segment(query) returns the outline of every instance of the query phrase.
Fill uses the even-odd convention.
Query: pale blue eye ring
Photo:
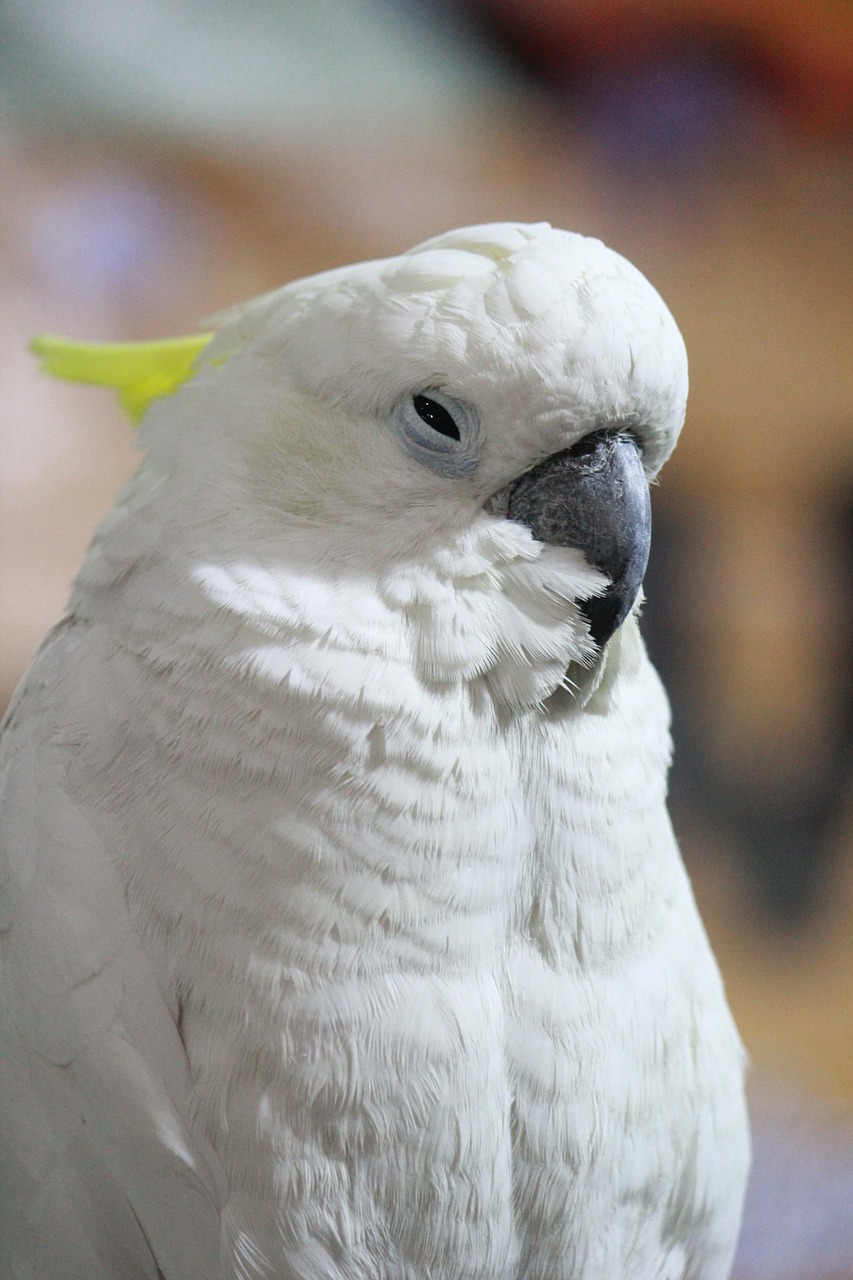
[[[397,404],[392,415],[395,433],[412,457],[438,474],[452,478],[468,477],[476,468],[480,451],[479,423],[472,407],[440,390],[431,387],[407,395]]]

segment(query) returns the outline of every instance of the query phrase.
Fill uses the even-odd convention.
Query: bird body
[[[617,581],[573,544],[542,540],[515,516],[516,480],[564,453],[576,496],[592,463],[622,492],[621,447],[653,475],[676,440],[687,389],[682,347],[672,319],[643,277],[600,244],[548,228],[502,224],[456,232],[400,257],[301,281],[226,318],[189,378],[144,417],[145,459],[96,535],[63,621],[46,642],[8,715],[3,759],[5,876],[0,1071],[8,1191],[0,1199],[9,1277],[326,1280],[720,1280],[728,1274],[739,1220],[748,1152],[740,1045],[667,817],[668,706],[631,614],[596,643],[593,606]]]

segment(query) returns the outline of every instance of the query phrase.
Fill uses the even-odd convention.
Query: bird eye
[[[477,414],[472,407],[441,390],[428,388],[402,398],[393,412],[393,422],[398,437],[411,455],[428,468],[446,477],[463,477],[471,474],[475,468],[479,457],[480,443]]]
[[[447,437],[459,441],[461,437],[459,429],[451,413],[435,400],[423,394],[413,396],[413,404],[416,411],[423,421],[429,425],[434,430]]]

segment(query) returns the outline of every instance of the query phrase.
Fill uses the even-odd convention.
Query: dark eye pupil
[[[451,414],[441,405],[427,396],[418,394],[414,396],[413,401],[416,410],[421,419],[434,430],[445,436],[458,441],[461,437],[459,430]]]

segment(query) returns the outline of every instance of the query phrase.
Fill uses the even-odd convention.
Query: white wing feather
[[[3,1113],[0,1153],[4,1175],[0,1203],[1,1275],[36,1280],[92,1280],[117,1276],[209,1280],[219,1273],[222,1176],[213,1152],[184,1124],[189,1068],[175,1021],[129,918],[121,883],[98,835],[65,794],[64,765],[74,749],[73,728],[57,733],[49,695],[54,646],[48,641],[7,721],[0,776],[4,816],[0,837],[0,1095]]]

